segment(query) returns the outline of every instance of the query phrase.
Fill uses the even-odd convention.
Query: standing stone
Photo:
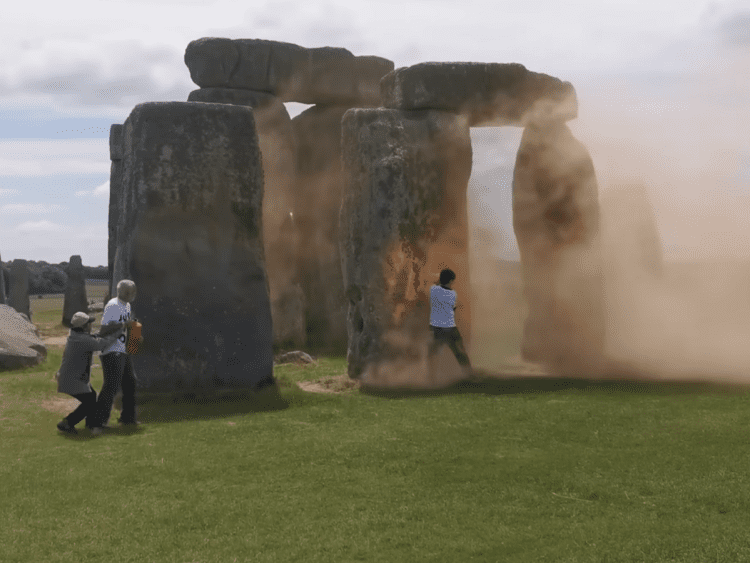
[[[8,300],[8,304],[18,312],[25,315],[31,320],[29,293],[29,269],[26,260],[20,259],[16,259],[11,263],[10,276],[10,292]]]
[[[137,297],[133,304],[134,314],[143,325],[144,340],[141,352],[133,358],[141,392],[195,393],[206,394],[227,390],[252,389],[273,382],[272,326],[264,257],[262,216],[263,172],[253,113],[249,108],[234,105],[167,102],[136,105],[123,126],[123,204],[118,221],[118,246],[115,260],[113,285],[127,276],[137,284]]]
[[[108,245],[108,265],[109,285],[104,304],[115,291],[111,284],[113,278],[114,262],[117,246],[118,235],[117,230],[118,218],[121,214],[122,202],[122,166],[123,150],[122,145],[123,124],[111,124],[109,142],[111,163],[110,176],[110,187],[108,217],[108,230],[109,234]]]
[[[429,331],[429,291],[443,268],[451,268],[458,274],[455,286],[461,307],[457,312],[457,324],[465,340],[470,336],[467,204],[466,195],[472,160],[471,141],[466,120],[451,113],[436,111],[405,112],[385,109],[352,109],[345,114],[342,126],[344,189],[341,211],[341,245],[348,310],[349,349],[348,368],[350,377],[361,377],[372,384],[422,385],[431,378],[430,363],[425,361],[427,346],[432,337]],[[440,364],[447,372],[443,385],[465,376],[450,353]]]
[[[88,301],[86,292],[84,271],[81,258],[78,254],[70,257],[67,274],[68,278],[64,298],[62,324],[67,327],[70,327],[70,322],[74,314],[79,311],[88,313]]]
[[[528,310],[522,341],[522,357],[545,364],[555,372],[576,375],[601,375],[605,331],[604,325],[603,288],[600,241],[600,218],[597,183],[593,163],[586,148],[574,138],[568,127],[562,122],[546,122],[527,126],[524,130],[516,160],[513,184],[513,224],[520,252],[524,289]]]
[[[274,344],[280,347],[291,346],[296,348],[305,345],[304,298],[299,281],[297,239],[293,214],[294,199],[297,186],[295,169],[297,161],[296,143],[288,112],[279,98],[265,92],[223,88],[205,88],[191,92],[188,101],[241,105],[253,108],[264,174],[263,217],[263,238],[265,246],[266,268],[268,274],[274,333]]]
[[[295,219],[302,240],[306,242],[304,253],[300,255],[300,275],[306,303],[305,313],[307,340],[309,345],[331,349],[345,349],[347,345],[346,313],[347,303],[344,293],[344,286],[339,245],[339,215],[341,206],[343,177],[341,159],[341,127],[342,117],[349,108],[337,106],[312,106],[291,120],[297,141],[298,151],[297,171],[298,183],[294,201]]]
[[[1,258],[0,261],[0,304],[6,304],[7,299],[6,296],[5,277],[4,273],[4,269]]]
[[[617,277],[657,279],[663,274],[663,251],[654,210],[645,186],[638,184],[612,185],[601,196],[603,243],[605,260],[619,271]],[[635,280],[629,280],[624,283],[631,283]]]

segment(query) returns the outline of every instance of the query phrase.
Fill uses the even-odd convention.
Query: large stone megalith
[[[443,268],[451,268],[458,274],[455,286],[464,307],[457,311],[457,323],[464,336],[469,336],[469,278],[467,254],[468,235],[466,195],[472,160],[468,121],[452,113],[436,111],[404,111],[384,109],[352,109],[345,114],[342,126],[343,140],[344,192],[341,209],[341,242],[348,307],[349,348],[348,353],[348,372],[351,377],[363,376],[375,384],[405,384],[416,383],[415,378],[430,377],[425,362],[429,337],[429,290]],[[463,376],[454,359],[444,376],[454,380]]]
[[[556,372],[574,375],[601,375],[603,365],[604,317],[598,189],[593,163],[586,148],[575,138],[563,121],[543,121],[529,124],[524,131],[517,156],[513,184],[513,224],[520,251],[525,294],[528,307],[522,342],[522,355],[526,359],[543,363]]]
[[[201,88],[190,93],[188,101],[242,105],[252,108],[261,152],[264,176],[263,219],[263,237],[265,246],[266,268],[268,274],[275,343],[280,346],[289,345],[297,347],[304,345],[305,339],[303,294],[300,285],[295,240],[298,235],[294,232],[292,214],[296,184],[296,145],[290,117],[280,98],[268,93],[240,89],[220,88]]]
[[[350,107],[332,106],[313,106],[293,118],[292,122],[299,149],[297,165],[298,188],[295,193],[295,223],[302,239],[307,242],[305,249],[299,256],[300,275],[306,300],[306,329],[308,344],[320,347],[335,347],[337,343],[347,343],[346,312],[347,306],[344,291],[339,244],[339,226],[338,217],[341,204],[343,179],[341,160],[341,124],[343,115]]]
[[[10,274],[10,290],[7,304],[20,313],[25,315],[31,320],[29,292],[29,270],[26,260],[20,259],[16,259],[11,263]]]
[[[62,323],[65,327],[70,327],[70,322],[74,314],[79,311],[88,313],[88,302],[85,284],[85,278],[81,256],[73,254],[70,258],[67,274],[68,278],[64,297]]]
[[[126,277],[135,280],[138,293],[132,310],[143,324],[143,351],[134,357],[141,392],[157,392],[209,394],[225,390],[250,389],[272,382],[272,327],[264,258],[262,217],[263,171],[253,115],[249,108],[235,105],[177,102],[141,104],[135,107],[123,126],[123,201],[117,227],[118,237],[113,284]]]
[[[117,246],[117,232],[118,218],[121,214],[122,202],[122,190],[123,124],[112,124],[110,128],[109,142],[111,166],[110,171],[110,187],[108,217],[108,265],[109,285],[105,300],[105,304],[109,297],[115,294],[112,284],[115,257]]]
[[[485,125],[525,126],[537,122],[563,122],[577,114],[577,102],[573,86],[551,76],[530,72],[520,64],[473,63],[425,63],[392,71],[381,80],[381,98],[387,110],[351,110],[344,116],[342,145],[345,179],[341,221],[345,284],[349,305],[349,372],[352,377],[363,375],[370,380],[398,375],[384,384],[421,385],[435,367],[445,367],[425,360],[423,340],[428,340],[428,290],[441,268],[450,267],[459,275],[455,287],[467,310],[471,285],[468,272],[466,191],[471,169],[470,127]],[[466,341],[471,334],[469,310],[457,312],[457,323]],[[394,357],[415,358],[412,369],[400,369]],[[443,385],[464,374],[452,373],[428,384]]]
[[[354,55],[344,48],[326,47],[308,49],[291,43],[253,39],[202,38],[191,42],[185,51],[185,61],[194,82],[202,88],[190,94],[189,100],[251,105],[255,110],[266,178],[264,213],[267,263],[270,281],[276,343],[299,340],[297,310],[302,309],[302,340],[308,345],[330,349],[343,348],[346,344],[346,307],[338,246],[338,221],[342,181],[340,156],[341,118],[349,108],[378,106],[380,102],[379,82],[395,65],[382,57]],[[279,121],[264,123],[261,111],[275,116],[281,112],[268,112],[270,99],[278,106],[283,101],[317,104],[291,120],[297,147],[296,164],[289,167],[277,139],[285,139],[288,125]],[[300,251],[293,256],[289,252],[296,244],[300,240]],[[275,157],[281,164],[274,168],[266,161]]]

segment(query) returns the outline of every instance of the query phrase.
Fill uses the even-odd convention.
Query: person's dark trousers
[[[121,422],[126,424],[136,422],[135,409],[135,392],[136,382],[131,360],[127,354],[114,352],[100,356],[102,366],[104,382],[97,403],[96,426],[103,426],[108,422],[115,396],[118,390],[122,388],[122,405]]]
[[[447,344],[455,356],[460,365],[470,367],[470,362],[467,354],[459,331],[457,327],[440,327],[430,326],[434,335],[434,341],[431,348],[431,353],[435,352],[439,347],[443,343]]]
[[[81,403],[75,410],[68,414],[66,418],[70,426],[74,426],[86,417],[86,426],[90,428],[94,421],[96,410],[97,400],[97,396],[96,392],[92,390],[92,392],[72,395],[76,399]]]

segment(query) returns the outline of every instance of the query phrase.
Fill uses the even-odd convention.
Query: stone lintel
[[[309,49],[289,43],[256,39],[245,39],[204,38],[190,42],[185,53],[185,62],[189,69],[193,81],[202,88],[234,88],[274,94],[286,102],[359,106],[379,106],[379,80],[394,68],[393,63],[384,58],[371,56],[355,56],[344,48],[324,47]]]
[[[510,125],[521,126],[533,121],[569,120],[577,117],[577,103],[575,91],[571,84],[548,75],[528,71],[523,65],[514,63],[436,62],[427,62],[397,69],[385,76],[381,82],[381,96],[384,107],[406,110],[434,109],[461,113],[467,115],[471,126],[491,125],[496,126]]]

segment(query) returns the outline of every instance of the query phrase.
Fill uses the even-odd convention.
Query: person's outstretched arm
[[[101,326],[97,336],[102,337],[106,337],[115,333],[122,329],[125,323],[117,322],[113,321]]]

